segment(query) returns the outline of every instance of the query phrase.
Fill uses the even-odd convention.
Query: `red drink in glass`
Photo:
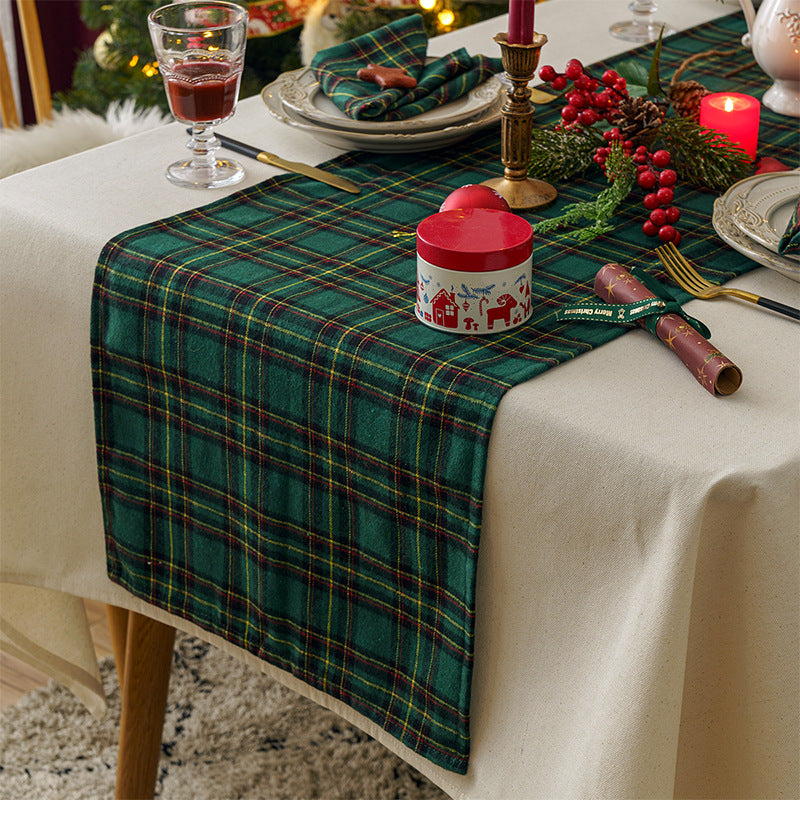
[[[179,121],[191,125],[191,137],[186,145],[191,151],[191,159],[173,162],[167,167],[166,177],[173,184],[189,188],[213,188],[237,184],[244,176],[244,168],[234,160],[215,156],[221,144],[214,134],[214,128],[234,114],[243,70],[249,14],[240,2],[232,3],[221,0],[183,0],[154,9],[148,16],[148,28],[172,114]]]
[[[237,100],[241,72],[234,69],[230,62],[199,60],[180,63],[173,66],[166,77],[166,85],[172,111],[177,119],[188,122],[211,122],[224,119],[231,114]]]

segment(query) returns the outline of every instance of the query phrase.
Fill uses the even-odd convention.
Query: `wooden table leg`
[[[127,642],[127,633],[129,613],[127,609],[106,605],[106,614],[110,632],[112,648],[121,692],[124,679],[124,671],[125,653]]]
[[[153,798],[160,752],[175,633],[174,628],[131,611],[128,621],[126,649],[124,659],[124,681],[122,687],[122,708],[116,790],[116,800],[144,800]]]

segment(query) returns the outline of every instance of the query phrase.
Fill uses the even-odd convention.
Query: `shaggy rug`
[[[24,128],[0,129],[0,178],[126,137],[141,133],[172,121],[171,117],[163,114],[158,108],[138,109],[132,100],[111,103],[104,117],[85,110],[63,110],[54,112],[52,118],[40,124]]]
[[[361,799],[383,800],[447,798],[437,787],[365,733],[345,723],[333,713],[296,694],[203,641],[177,633],[156,790],[156,799],[272,799],[276,800]],[[69,691],[52,681],[47,687],[33,691],[0,715],[0,799],[112,799],[114,792],[120,706],[119,688],[112,658],[101,660],[101,670],[110,708],[105,720],[98,723]]]

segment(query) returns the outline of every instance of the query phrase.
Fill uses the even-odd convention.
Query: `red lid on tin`
[[[426,262],[444,269],[475,272],[501,270],[521,264],[532,254],[532,229],[528,221],[514,213],[498,210],[468,208],[451,210],[434,214],[420,222],[417,229],[417,252]]]

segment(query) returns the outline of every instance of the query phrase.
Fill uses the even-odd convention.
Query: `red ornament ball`
[[[442,212],[457,209],[467,208],[488,209],[507,211],[511,211],[509,204],[497,191],[483,184],[468,184],[453,191],[444,201],[438,211]]]

